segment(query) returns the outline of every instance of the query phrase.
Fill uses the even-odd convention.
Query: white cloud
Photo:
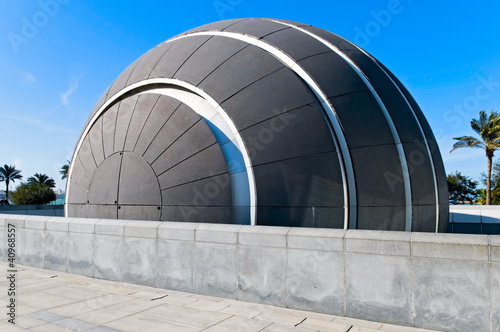
[[[72,78],[72,79],[68,88],[65,92],[61,94],[61,102],[63,106],[68,106],[69,104],[69,97],[77,90],[79,83],[80,79],[82,78],[83,74],[80,74],[79,76]]]
[[[24,81],[28,83],[32,84],[37,82],[37,80],[33,73],[32,73],[28,71],[23,71],[22,74],[24,78]]]
[[[64,134],[69,135],[73,135],[74,131],[70,129],[63,127],[56,126],[51,123],[45,122],[34,117],[28,116],[19,116],[7,114],[0,113],[0,118],[4,118],[10,120],[16,121],[31,125],[39,128],[47,132],[52,132]]]

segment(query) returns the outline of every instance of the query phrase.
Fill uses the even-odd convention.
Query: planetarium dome
[[[65,216],[286,226],[440,232],[447,231],[448,205],[446,176],[437,143],[422,112],[410,94],[392,73],[368,53],[339,36],[312,26],[290,21],[257,18],[227,20],[201,26],[174,37],[157,46],[132,63],[110,86],[93,109],[80,135],[69,169]]]

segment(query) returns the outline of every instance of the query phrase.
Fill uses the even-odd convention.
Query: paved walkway
[[[428,331],[424,330],[365,321],[238,301],[167,290],[131,284],[101,280],[76,275],[24,266],[16,266],[16,325],[8,323],[7,306],[11,297],[7,294],[10,284],[7,262],[0,262],[0,331],[45,331],[49,332],[68,331],[104,332],[123,331],[140,331],[144,332],[159,331],[293,331],[302,332],[321,331],[346,332],[397,331],[405,332]]]

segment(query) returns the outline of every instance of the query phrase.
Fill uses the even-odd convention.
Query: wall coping
[[[101,235],[134,237],[154,239],[219,243],[227,245],[262,246],[281,248],[336,251],[382,255],[452,259],[461,260],[498,261],[497,253],[500,249],[500,235],[479,235],[435,233],[419,233],[387,231],[352,230],[267,226],[254,226],[196,223],[103,219],[96,219],[15,215],[0,215],[0,227],[11,223],[20,228],[49,231],[83,233]]]

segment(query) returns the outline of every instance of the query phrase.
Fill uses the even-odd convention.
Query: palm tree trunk
[[[6,199],[8,202],[9,198],[9,180],[10,179],[6,178]]]
[[[492,153],[489,151],[486,152],[487,160],[487,179],[486,198],[486,205],[491,205],[491,179],[492,163],[493,153]]]

